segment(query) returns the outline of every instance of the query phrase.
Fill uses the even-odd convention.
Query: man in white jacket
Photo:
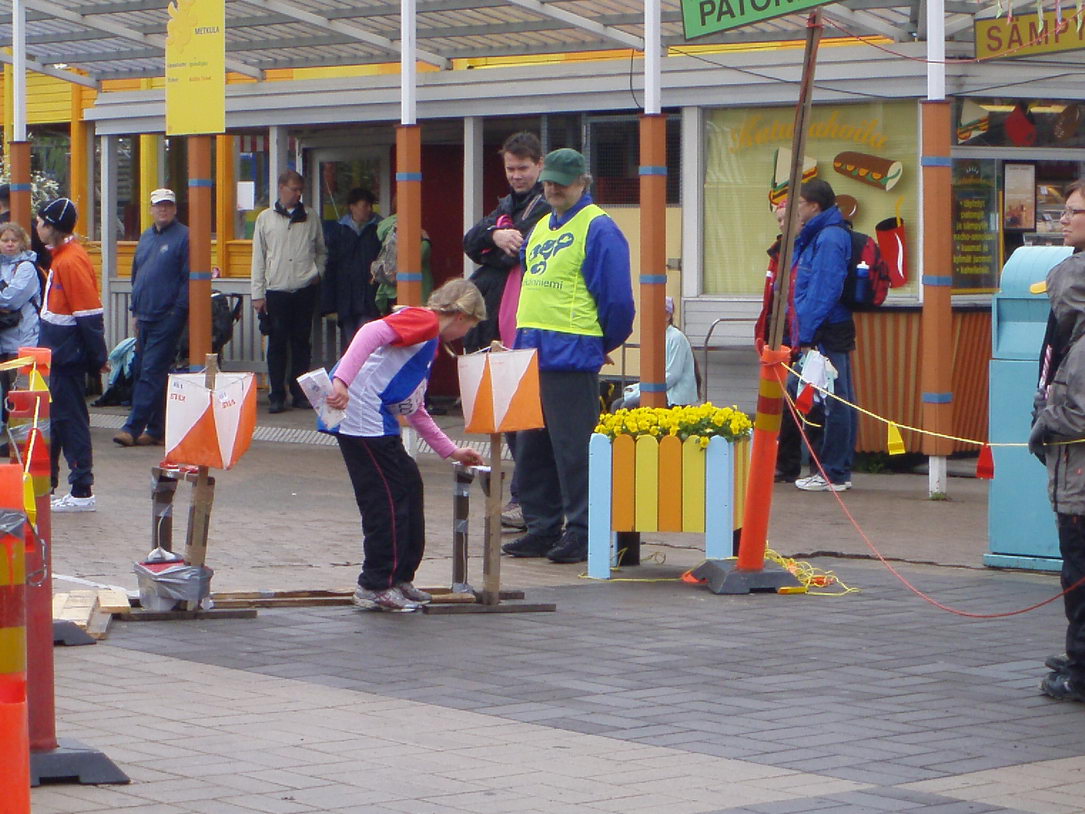
[[[286,170],[278,177],[278,198],[273,207],[263,211],[257,218],[253,235],[251,280],[253,308],[259,316],[262,332],[268,336],[267,356],[269,383],[269,413],[285,412],[291,402],[293,406],[308,408],[309,403],[294,379],[310,369],[312,322],[317,299],[320,279],[325,267],[326,251],[319,215],[308,213],[301,201],[304,185],[303,176],[292,170]]]

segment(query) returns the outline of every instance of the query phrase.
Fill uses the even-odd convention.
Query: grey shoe
[[[1049,669],[1058,673],[1067,673],[1069,666],[1069,658],[1067,654],[1049,655],[1043,664]]]
[[[501,519],[502,526],[506,528],[523,530],[527,528],[521,505],[517,502],[509,501],[502,510]]]
[[[406,599],[419,604],[427,604],[431,602],[433,597],[430,593],[417,588],[410,582],[401,582],[396,586]]]

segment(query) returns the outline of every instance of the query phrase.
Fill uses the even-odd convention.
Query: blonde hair
[[[0,238],[7,233],[14,233],[21,244],[21,251],[26,251],[30,249],[31,241],[29,236],[25,229],[18,223],[9,222],[0,224]]]
[[[486,308],[483,296],[475,284],[468,280],[460,278],[456,278],[448,281],[432,292],[426,307],[440,313],[449,314],[462,313],[468,317],[478,321],[486,320]]]

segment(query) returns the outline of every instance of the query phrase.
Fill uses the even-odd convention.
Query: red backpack
[[[858,231],[850,230],[852,249],[847,273],[840,302],[853,311],[868,311],[882,305],[892,284],[890,270],[877,243],[872,237]]]

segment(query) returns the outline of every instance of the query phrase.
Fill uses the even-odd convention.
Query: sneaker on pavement
[[[144,432],[136,439],[135,443],[140,446],[160,446],[164,445],[164,440],[156,437]]]
[[[377,592],[359,587],[355,591],[352,597],[352,604],[359,609],[368,610],[377,610],[378,606],[376,600]]]
[[[431,602],[433,597],[430,593],[419,589],[414,586],[412,582],[401,582],[396,586],[400,592],[410,601],[420,604],[426,604]]]
[[[521,505],[517,502],[509,501],[502,510],[501,519],[502,526],[507,528],[524,530],[527,527],[525,522]]]
[[[52,499],[51,504],[51,511],[55,513],[78,512],[92,512],[96,511],[96,503],[95,496],[81,497],[75,497],[69,493],[61,497]]]
[[[1069,658],[1067,654],[1050,655],[1045,659],[1044,664],[1047,668],[1057,673],[1066,673],[1069,666]]]
[[[513,541],[502,545],[502,551],[511,556],[519,558],[540,558],[546,556],[559,542],[559,537],[539,536],[529,533]]]
[[[829,491],[838,492],[847,490],[850,486],[846,483],[836,484],[825,480],[819,473],[806,478],[800,479],[795,481],[795,486],[799,489],[805,491]]]
[[[406,597],[402,591],[397,587],[393,587],[376,593],[375,599],[376,605],[380,610],[390,612],[411,612],[419,610],[423,605]]]
[[[573,535],[565,534],[554,548],[548,552],[547,557],[552,563],[575,563],[587,561],[588,548],[587,541]]]
[[[1052,672],[1042,680],[1040,687],[1042,693],[1056,700],[1070,700],[1080,702],[1085,702],[1085,697],[1071,681],[1070,677],[1064,673]]]
[[[112,441],[122,447],[131,447],[136,444],[136,440],[131,433],[123,430],[114,435]]]

